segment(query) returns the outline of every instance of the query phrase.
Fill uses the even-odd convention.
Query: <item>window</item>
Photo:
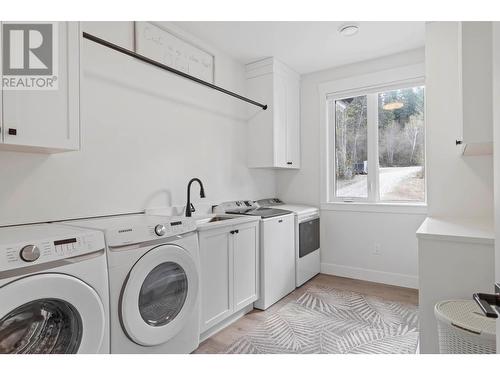
[[[336,196],[340,198],[367,198],[368,194],[367,183],[367,144],[368,140],[367,133],[367,96],[359,96],[335,100],[335,182]]]
[[[425,202],[425,149],[424,86],[401,87],[372,90],[361,95],[329,95],[327,99],[331,132],[334,137],[332,144],[333,168],[333,197],[335,201],[400,202]]]

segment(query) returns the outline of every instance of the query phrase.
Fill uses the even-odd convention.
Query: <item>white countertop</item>
[[[494,224],[492,220],[476,219],[435,218],[427,217],[417,231],[416,234],[418,238],[448,241],[453,241],[493,245],[495,236],[494,229]]]
[[[208,230],[229,226],[238,225],[246,223],[259,221],[261,217],[255,216],[236,215],[230,214],[209,214],[207,215],[193,215],[192,218],[196,220],[197,231],[201,231]],[[214,217],[225,217],[230,219],[213,222],[209,221]]]

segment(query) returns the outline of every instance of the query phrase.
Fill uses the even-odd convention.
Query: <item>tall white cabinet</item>
[[[284,64],[273,58],[267,58],[246,66],[248,96],[260,102],[268,105],[267,110],[251,113],[248,125],[248,166],[252,168],[279,168],[296,169],[300,168],[300,76]]]
[[[49,153],[78,150],[80,145],[79,102],[80,54],[80,31],[78,22],[58,22],[56,31],[57,45],[57,74],[58,88],[53,90],[1,90],[1,126],[0,150],[7,150]]]

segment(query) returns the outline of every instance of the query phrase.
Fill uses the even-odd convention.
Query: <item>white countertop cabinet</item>
[[[57,70],[57,80],[58,88],[49,90],[2,90],[1,122],[2,136],[0,140],[0,150],[12,150],[17,151],[51,153],[78,150],[80,146],[79,101],[80,57],[80,30],[78,22],[57,22],[55,33],[57,47],[55,55],[57,62],[54,66]]]
[[[246,66],[248,96],[260,102],[268,105],[267,110],[258,110],[252,109],[248,123],[247,139],[248,143],[248,166],[252,168],[277,168],[300,169],[300,76],[284,64],[273,58],[267,58]]]
[[[202,334],[244,308],[249,306],[258,298],[259,276],[259,220],[250,222],[207,229],[199,232],[200,257],[201,269],[201,330]]]
[[[419,301],[420,353],[439,353],[439,347],[436,320],[434,314],[434,307],[437,302],[450,299],[471,299],[474,292],[493,292],[494,286],[494,241],[493,226],[491,222],[474,220],[461,221],[444,219],[427,218],[417,232],[418,243],[419,277]]]

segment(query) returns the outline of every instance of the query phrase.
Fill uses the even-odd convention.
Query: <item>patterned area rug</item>
[[[404,305],[357,293],[329,288],[311,287],[298,300],[288,303],[276,312],[271,314],[252,331],[237,340],[229,346],[225,353],[254,354],[288,353],[292,354],[305,353],[333,353],[345,354],[352,353],[375,354],[412,354],[416,352],[418,341],[418,328],[417,307],[413,305]]]

